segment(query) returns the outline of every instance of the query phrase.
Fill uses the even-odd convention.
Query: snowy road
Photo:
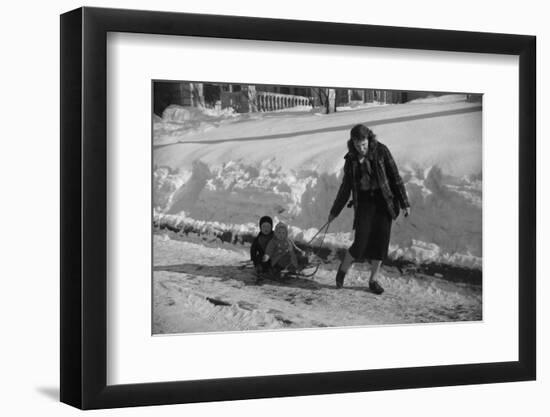
[[[207,241],[198,237],[175,237],[168,234],[155,234],[154,239],[153,294],[153,334],[298,328],[330,327],[409,323],[425,323],[481,320],[481,287],[471,284],[453,283],[437,278],[424,275],[400,275],[396,269],[384,267],[380,281],[387,291],[380,297],[369,292],[366,281],[366,269],[362,266],[355,266],[346,279],[346,287],[340,291],[334,288],[335,264],[322,265],[314,279],[293,279],[282,281],[266,281],[261,285],[256,285],[254,272],[243,264],[248,258],[246,246],[221,243],[218,239]]]

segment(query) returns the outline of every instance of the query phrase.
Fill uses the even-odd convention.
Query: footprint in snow
[[[231,303],[218,299],[207,297],[206,296],[206,300],[213,304],[217,306],[231,306]]]
[[[294,323],[290,320],[283,317],[284,316],[276,315],[275,318],[276,319],[283,324],[287,326],[288,326]]]
[[[246,310],[251,311],[258,309],[258,305],[244,301],[240,301],[237,303],[238,307],[239,307]]]

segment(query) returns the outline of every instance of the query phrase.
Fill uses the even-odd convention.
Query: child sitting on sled
[[[266,247],[274,235],[272,228],[273,228],[273,220],[268,216],[264,216],[259,220],[260,231],[252,243],[250,250],[250,256],[255,269],[258,274],[270,272],[270,265],[268,261],[263,261],[262,259],[266,251]]]
[[[276,277],[280,276],[281,271],[285,269],[292,273],[294,273],[302,269],[307,265],[308,261],[307,257],[304,252],[297,247],[292,240],[288,238],[288,226],[280,221],[275,228],[274,236],[269,242],[267,246],[262,260],[265,262],[270,262],[272,269],[272,275]]]

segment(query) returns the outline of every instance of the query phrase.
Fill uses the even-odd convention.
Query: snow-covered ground
[[[482,316],[481,303],[481,286],[472,284],[455,282],[416,273],[402,273],[396,268],[385,267],[379,280],[386,290],[381,297],[368,292],[367,269],[364,265],[355,265],[346,278],[344,290],[334,289],[335,262],[324,263],[313,278],[296,278],[280,281],[265,280],[260,286],[255,283],[255,274],[246,262],[248,258],[246,248],[217,240],[190,236],[177,239],[167,233],[154,235],[153,334],[277,329],[352,326],[480,320]]]
[[[482,175],[481,104],[465,102],[465,96],[445,96],[420,100],[406,104],[355,106],[327,115],[295,109],[283,112],[242,114],[173,107],[154,119],[153,157],[154,255],[154,333],[168,333],[306,327],[481,320],[482,212]],[[366,123],[392,151],[405,182],[413,214],[407,219],[400,217],[393,226],[388,265],[383,266],[381,281],[386,291],[380,298],[367,291],[367,265],[356,265],[348,277],[344,291],[334,291],[334,277],[339,257],[352,241],[352,209],[347,209],[332,223],[324,241],[323,263],[313,279],[298,279],[254,285],[254,275],[246,263],[250,241],[257,234],[259,217],[266,215],[289,224],[291,237],[304,248],[316,250],[323,234],[310,241],[325,222],[339,186],[350,127],[358,123]],[[453,269],[469,279],[453,279]]]

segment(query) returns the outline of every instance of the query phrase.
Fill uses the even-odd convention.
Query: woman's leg
[[[336,287],[338,288],[342,288],[345,276],[347,273],[354,260],[353,256],[351,255],[349,251],[347,251],[344,258],[341,263],[338,269],[336,277]]]
[[[348,273],[347,272],[351,266],[354,260],[353,256],[351,255],[349,251],[346,251],[345,257],[344,258],[340,265],[339,270],[343,271],[344,273]]]
[[[387,210],[386,204],[379,192],[374,200],[375,211],[372,220],[373,225],[365,251],[366,258],[371,260],[371,268],[369,282],[369,287],[372,292],[376,294],[381,294],[384,290],[377,280],[382,261],[387,255],[389,245],[391,230],[392,219]]]
[[[372,260],[372,264],[371,273],[369,281],[369,289],[375,294],[379,295],[383,293],[384,292],[384,288],[378,283],[377,278],[376,280],[382,261],[380,260]]]
[[[370,275],[369,282],[377,281],[376,277],[377,278],[382,261],[380,260],[372,260],[371,274]]]

